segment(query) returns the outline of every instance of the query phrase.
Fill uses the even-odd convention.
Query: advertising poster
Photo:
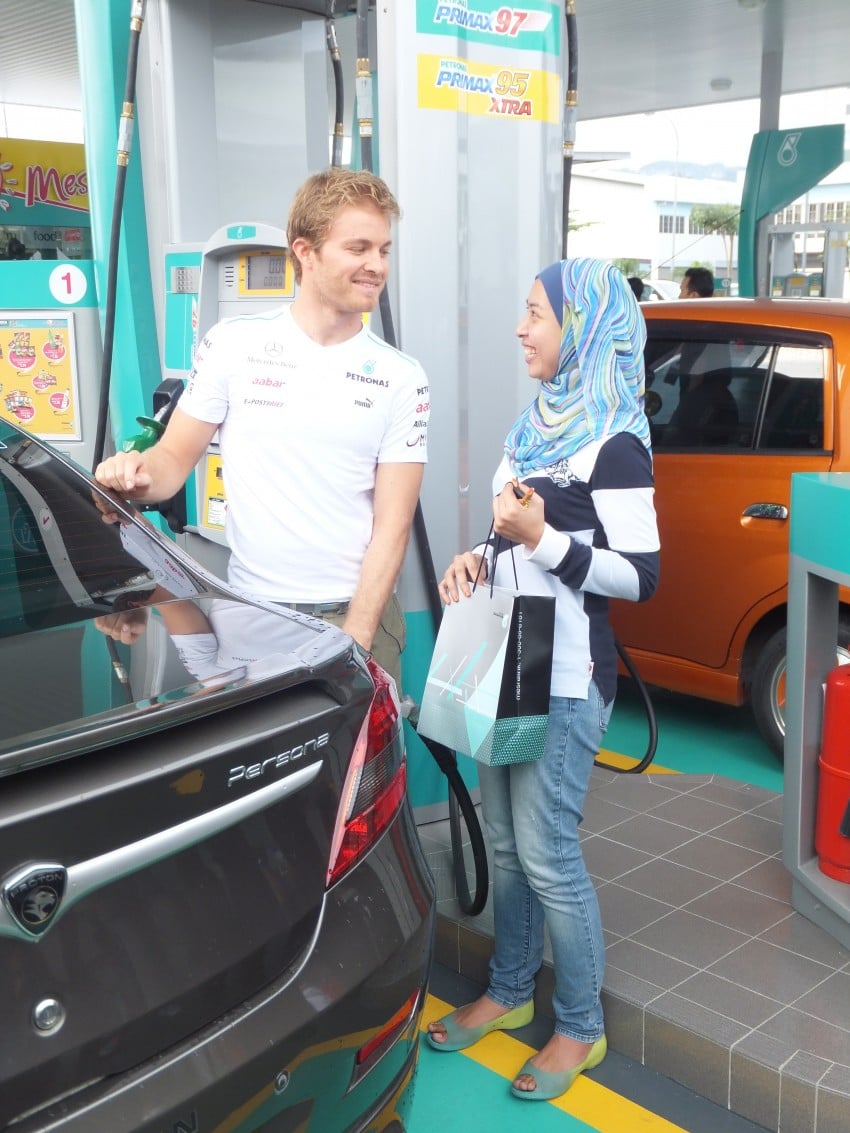
[[[0,138],[0,259],[77,259],[91,257],[88,182],[83,144]]]
[[[73,333],[73,311],[57,315],[52,312],[0,312],[0,417],[19,425],[47,440],[80,440],[79,394]]]

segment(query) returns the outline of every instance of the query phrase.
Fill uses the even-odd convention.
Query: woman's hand
[[[523,501],[516,497],[513,483],[507,483],[499,496],[495,497],[493,505],[494,529],[497,534],[527,547],[532,552],[537,546],[543,534],[545,524],[544,505],[542,500],[532,489],[527,490]],[[521,488],[525,489],[525,485],[520,484]]]
[[[455,556],[440,583],[438,588],[443,602],[447,605],[460,600],[460,594],[470,598],[472,591],[471,584],[477,577],[479,582],[486,581],[488,575],[487,562],[483,556],[473,552],[466,552]]]

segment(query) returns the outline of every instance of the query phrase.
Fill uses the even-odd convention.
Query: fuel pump
[[[197,312],[192,329],[195,344],[219,319],[252,314],[292,301],[295,296],[294,273],[286,253],[286,235],[282,229],[263,223],[235,223],[218,228],[204,245],[201,258]],[[229,553],[224,534],[226,506],[221,456],[217,433],[202,463],[194,473],[194,493],[190,487],[185,531],[182,537],[188,552],[220,576],[225,576]]]
[[[224,226],[214,233],[201,250],[197,265],[187,261],[181,251],[166,258],[168,295],[177,297],[187,295],[191,302],[173,308],[167,331],[167,351],[183,360],[188,371],[198,341],[219,319],[252,314],[295,298],[294,272],[286,254],[286,239],[284,231],[268,224],[243,222]],[[217,433],[201,464],[179,496],[156,505],[189,553],[218,575],[226,576],[228,552],[225,536],[226,499],[220,450]],[[143,431],[123,441],[123,451],[142,451],[158,441],[183,390],[182,379],[166,378],[154,393],[154,415],[136,418]]]

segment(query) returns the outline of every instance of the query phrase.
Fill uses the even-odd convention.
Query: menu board
[[[58,314],[45,311],[0,311],[0,417],[19,425],[47,440],[80,440],[79,393],[74,342],[73,312]]]

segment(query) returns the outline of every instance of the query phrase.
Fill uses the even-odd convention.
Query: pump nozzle
[[[162,435],[166,426],[159,420],[158,415],[154,417],[140,416],[136,418],[137,423],[141,426],[143,431],[126,439],[121,446],[121,452],[127,452],[135,451],[141,452],[153,446]]]

